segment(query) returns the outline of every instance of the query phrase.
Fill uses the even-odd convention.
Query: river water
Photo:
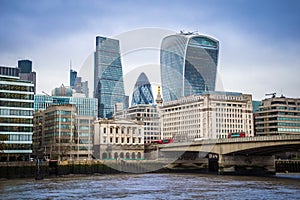
[[[149,199],[244,199],[284,199],[288,200],[293,199],[300,199],[300,175],[278,175],[275,177],[255,177],[233,176],[226,176],[199,174],[177,174],[123,174],[87,176],[74,176],[51,178],[37,181],[33,179],[0,180],[0,199],[95,199],[140,199],[144,200]]]

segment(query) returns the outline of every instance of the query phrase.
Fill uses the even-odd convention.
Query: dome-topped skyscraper
[[[131,106],[142,104],[150,104],[154,102],[153,94],[152,92],[151,85],[145,73],[143,71],[139,76],[135,84],[134,89],[132,96]]]

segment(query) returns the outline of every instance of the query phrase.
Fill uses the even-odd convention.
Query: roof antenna
[[[70,70],[72,70],[72,60],[70,58]]]

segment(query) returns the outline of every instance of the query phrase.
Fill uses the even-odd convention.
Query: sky
[[[218,70],[218,90],[248,93],[253,95],[253,99],[260,100],[264,98],[266,93],[276,92],[278,96],[282,94],[288,97],[300,97],[299,89],[300,83],[300,0],[254,0],[250,1],[242,0],[196,0],[176,1],[118,0],[112,1],[88,0],[0,0],[0,66],[16,66],[19,59],[30,59],[33,63],[33,69],[37,74],[37,93],[50,93],[53,88],[62,84],[69,85],[69,79],[70,59],[74,70],[81,71],[86,65],[90,65],[91,56],[95,50],[95,39],[97,35],[115,38],[124,38],[140,42],[145,39],[150,41],[152,37],[156,39],[153,46],[146,44],[140,48],[136,46],[131,48],[129,44],[124,45],[126,52],[122,52],[122,60],[124,76],[130,77],[131,85],[127,83],[125,78],[126,93],[131,96],[130,91],[139,73],[137,69],[147,71],[149,80],[155,85],[160,85],[158,73],[154,71],[159,69],[159,38],[165,34],[178,32],[181,30],[192,31],[211,36],[220,41],[220,46]],[[137,39],[136,33],[144,33],[143,37]],[[153,30],[158,30],[160,34],[153,36]],[[124,51],[123,43],[120,39],[121,51]]]

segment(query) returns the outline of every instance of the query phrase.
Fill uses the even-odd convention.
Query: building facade
[[[159,108],[155,105],[150,104],[146,105],[142,105],[136,105],[129,108],[120,112],[116,113],[115,118],[122,119],[132,120],[137,121],[144,124],[144,143],[151,143],[152,141],[156,141],[162,139],[161,126]]]
[[[163,127],[162,125],[164,139],[173,138],[175,142],[189,141],[193,141],[198,138],[210,139],[223,138],[228,138],[228,135],[234,133],[245,133],[246,136],[253,136],[254,131],[252,109],[252,96],[248,94],[235,93],[229,92],[206,92],[205,94],[194,96],[184,97],[177,100],[166,102],[165,101],[161,109]]]
[[[279,97],[269,98],[262,100],[262,104],[259,109],[255,114],[255,125],[256,135],[260,136],[265,135],[279,135],[296,134],[300,134],[300,98],[287,98],[283,96]]]
[[[125,104],[125,92],[124,88],[122,66],[121,61],[119,40],[103,37],[98,36],[96,39],[95,66],[94,64],[94,97],[98,99],[98,117],[103,118],[110,118],[113,116],[114,104],[120,102]]]
[[[70,69],[70,85],[72,88],[75,84],[75,81],[77,77],[77,71],[76,71],[72,69]]]
[[[18,62],[19,74],[20,80],[23,80],[32,82],[34,85],[34,93],[36,93],[36,72],[32,71],[32,61],[28,60],[19,60]]]
[[[77,145],[76,116],[76,107],[72,105],[53,105],[42,111],[38,111],[35,115],[34,122],[35,126],[34,131],[34,138],[33,143],[34,149],[39,149],[44,148],[44,153],[46,158],[51,159],[56,159],[60,161],[65,160],[72,160],[76,158],[77,152],[76,153]]]
[[[154,100],[151,85],[145,73],[143,71],[139,76],[135,84],[132,96],[132,99],[131,106],[143,104],[153,104],[154,102]]]
[[[93,125],[94,121],[97,117],[98,112],[97,111],[97,99],[94,98],[76,97],[52,96],[42,95],[35,95],[34,100],[35,119],[34,128],[34,154],[36,155],[40,148],[39,143],[43,147],[48,146],[44,144],[46,139],[44,131],[47,126],[52,126],[47,124],[47,122],[39,122],[46,119],[45,113],[49,112],[49,108],[55,106],[62,106],[62,108],[70,109],[69,108],[70,105],[75,111],[75,116],[73,117],[75,129],[74,135],[73,150],[70,155],[63,159],[93,159],[93,148],[94,127]],[[50,150],[48,148],[47,156],[50,156],[51,147]],[[59,121],[59,117],[57,114],[55,119]],[[58,155],[56,150],[53,155]],[[56,124],[51,124],[54,126],[59,126]],[[54,130],[54,128],[51,129]]]
[[[32,151],[33,118],[34,88],[34,84],[28,81],[24,81],[20,80],[19,75],[19,69],[15,68],[7,67],[0,67],[0,161],[28,160]]]
[[[144,159],[144,131],[143,124],[132,121],[124,120],[115,120],[111,119],[109,120],[105,119],[101,119],[97,121],[96,120],[94,126],[95,130],[94,139],[94,156],[98,159],[131,159],[129,160]]]
[[[219,42],[215,39],[207,36],[190,33],[179,33],[181,34],[171,35],[166,37],[162,40],[161,47],[160,59],[161,73],[162,93],[165,101],[175,100],[185,96],[198,95],[205,91],[214,91],[215,87],[219,49]]]
[[[73,160],[92,159],[93,155],[93,123],[95,118],[91,116],[81,116],[77,114],[77,110],[76,106],[70,104],[66,104],[62,105],[50,105],[44,110],[35,111],[34,118],[33,147],[35,156],[40,149],[44,149],[44,153],[46,158],[50,159],[67,160]]]
[[[97,103],[97,99],[93,98],[77,97],[71,97],[55,96],[39,95],[35,95],[34,98],[34,109],[35,111],[40,110],[45,110],[48,106],[53,105],[58,105],[71,104],[76,106],[77,110],[77,114],[81,116],[90,116],[96,118],[97,116],[97,107],[98,109]]]

